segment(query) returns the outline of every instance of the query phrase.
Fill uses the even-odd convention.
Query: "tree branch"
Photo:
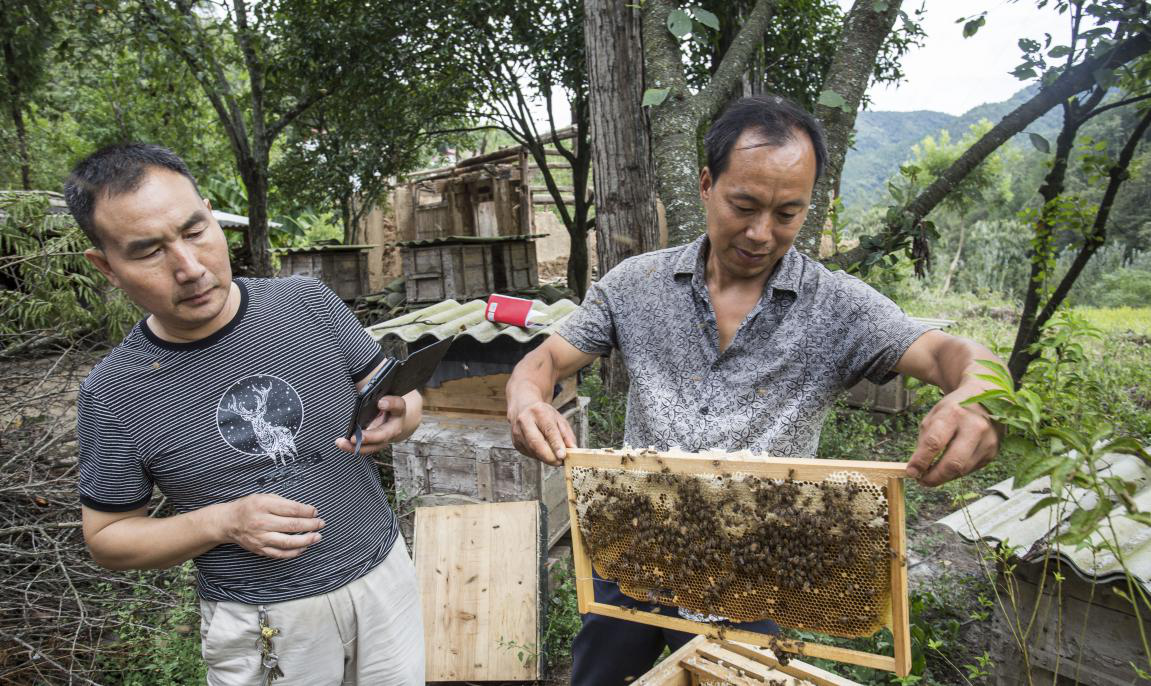
[[[1128,170],[1136,149],[1151,125],[1151,110],[1149,110],[1140,121],[1128,139],[1116,163],[1109,171],[1109,182],[1096,214],[1091,231],[1068,271],[1064,276],[1035,321],[1034,328],[1036,332],[1050,319],[1066,297],[1081,271],[1091,257],[1105,241],[1106,233],[1106,224],[1116,196],[1121,186],[1129,177]]]
[[[881,240],[888,246],[898,246],[903,236],[904,226],[914,226],[929,213],[977,166],[1004,143],[1058,103],[1093,86],[1095,72],[1099,69],[1126,63],[1151,51],[1151,35],[1139,34],[1118,44],[1113,50],[1085,61],[1065,72],[1050,85],[1010,113],[970,147],[928,187],[902,209],[901,223],[885,225]],[[847,268],[861,263],[872,251],[862,245],[847,252],[830,257],[827,261]]]
[[[725,53],[720,63],[705,88],[693,98],[701,120],[709,120],[717,114],[724,104],[746,70],[747,64],[752,55],[762,42],[774,8],[774,0],[757,0],[756,5]]]

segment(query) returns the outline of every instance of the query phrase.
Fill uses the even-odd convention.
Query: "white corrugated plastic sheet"
[[[410,343],[429,335],[439,339],[456,335],[469,336],[485,344],[500,336],[508,336],[521,343],[526,342],[537,336],[550,334],[552,330],[579,307],[565,298],[549,305],[537,300],[533,308],[543,313],[541,320],[545,326],[528,330],[517,326],[489,322],[484,317],[485,301],[478,299],[461,304],[454,300],[447,300],[387,321],[365,328],[377,341],[391,335]]]
[[[1018,489],[1014,488],[1013,479],[1008,479],[990,488],[990,494],[937,521],[970,541],[982,540],[1006,543],[1015,547],[1023,560],[1040,560],[1050,551],[1070,565],[1085,580],[1111,581],[1123,578],[1123,567],[1111,552],[1092,552],[1092,546],[1077,547],[1057,544],[1052,540],[1061,531],[1074,508],[1066,507],[1061,512],[1050,506],[1028,518],[1026,514],[1036,502],[1050,494],[1050,480],[1045,476]],[[1106,530],[1106,540],[1117,540],[1124,562],[1150,593],[1151,590],[1151,528],[1127,517],[1125,508],[1117,503],[1110,517],[1110,527],[1115,531]],[[1151,511],[1151,469],[1136,456],[1111,453],[1098,458],[1097,465],[1100,478],[1114,475],[1137,484],[1134,499],[1141,511]],[[1082,489],[1074,489],[1073,493],[1083,507],[1094,507],[1096,496]],[[1104,535],[1097,532],[1089,541],[1096,544],[1104,541]]]

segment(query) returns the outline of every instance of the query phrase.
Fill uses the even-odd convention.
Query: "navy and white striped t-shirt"
[[[315,280],[295,277],[283,279],[235,279],[242,295],[238,315],[222,329],[201,341],[181,344],[162,341],[142,322],[87,376],[78,397],[79,489],[82,504],[101,511],[126,511],[147,505],[155,485],[180,513],[258,493],[270,493],[315,506],[326,524],[321,541],[293,560],[277,560],[255,555],[234,544],[219,545],[195,559],[200,597],[254,604],[284,601],[329,592],[365,575],[387,556],[399,532],[370,456],[355,458],[334,445],[350,420],[357,392],[354,385],[382,362],[383,352],[334,293]]]

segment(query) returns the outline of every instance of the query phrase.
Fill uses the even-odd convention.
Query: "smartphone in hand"
[[[350,440],[355,434],[357,427],[365,427],[379,414],[378,401],[385,396],[402,396],[425,385],[429,381],[455,337],[443,339],[414,352],[402,361],[390,359],[371,378],[360,393],[355,410],[350,420],[345,436]]]

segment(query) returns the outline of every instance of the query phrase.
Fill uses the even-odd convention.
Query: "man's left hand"
[[[986,410],[978,404],[962,405],[963,401],[979,393],[982,388],[961,387],[941,398],[921,422],[917,446],[907,465],[907,476],[918,479],[924,486],[937,486],[977,470],[992,460],[998,452],[1002,429],[991,420]]]
[[[384,396],[378,402],[379,414],[362,431],[362,442],[360,448],[361,453],[375,453],[382,449],[385,445],[406,439],[414,430],[419,421],[418,416],[413,423],[408,413],[419,410],[410,406],[405,396]],[[352,454],[356,447],[355,440],[340,437],[336,441],[339,448]]]

